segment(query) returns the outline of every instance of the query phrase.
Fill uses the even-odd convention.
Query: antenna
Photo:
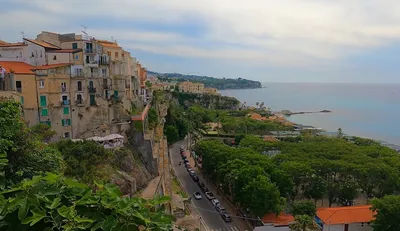
[[[88,33],[86,32],[87,28],[86,26],[82,25],[80,26],[84,29],[81,31],[84,35],[84,39],[87,40],[88,38]]]
[[[24,31],[21,31],[22,41],[25,37]]]

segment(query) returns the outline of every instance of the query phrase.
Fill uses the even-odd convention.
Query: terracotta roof
[[[0,40],[0,47],[14,47],[23,46],[27,46],[27,44],[20,42],[14,43],[10,43]]]
[[[51,50],[46,53],[75,53],[80,52],[83,50],[81,49],[63,49],[59,50]]]
[[[4,61],[0,61],[0,66],[4,67],[6,70],[6,72],[10,72],[12,70],[17,74],[35,74],[31,71],[36,67],[30,65],[23,62]]]
[[[275,213],[270,213],[266,215],[262,218],[262,222],[266,224],[272,224],[275,226],[286,226],[295,221],[295,219],[292,215],[288,214],[282,212],[281,214],[277,216]]]
[[[360,223],[364,223],[372,221],[375,213],[371,209],[370,211],[371,205],[366,205],[364,206],[349,206],[345,207],[327,208],[317,208],[317,217],[325,224],[343,224]]]
[[[34,69],[39,70],[44,70],[56,68],[61,67],[72,65],[71,63],[59,63],[61,64],[56,64],[46,65],[42,66],[34,67]]]
[[[96,39],[97,42],[101,44],[99,45],[105,46],[103,47],[116,48],[122,48],[115,42],[104,40],[100,40]]]
[[[59,47],[54,45],[47,42],[35,40],[33,39],[29,39],[25,38],[23,39],[27,41],[43,47],[45,48],[52,49],[62,49]]]

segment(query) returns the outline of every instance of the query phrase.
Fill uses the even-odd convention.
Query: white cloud
[[[78,19],[83,25],[87,19],[96,20],[100,23],[109,19],[131,20],[132,25],[139,21],[175,24],[184,24],[189,19],[196,19],[205,24],[205,34],[196,39],[174,33],[145,30],[126,30],[111,28],[96,28],[88,31],[96,36],[107,38],[113,36],[118,40],[122,40],[132,48],[170,55],[209,58],[238,59],[247,59],[252,62],[294,65],[312,63],[320,63],[319,59],[334,60],[358,51],[387,45],[400,39],[400,1],[396,0],[288,0],[284,1],[268,0],[205,0],[199,1],[177,0],[99,0],[95,1],[59,0],[7,0],[22,4],[26,7],[33,7],[41,11],[19,11],[13,8],[6,14],[0,14],[0,27],[15,32],[25,30],[30,32],[34,30],[38,33],[42,30],[57,29],[64,32],[69,21]],[[201,47],[203,43],[212,44],[225,44],[223,49],[209,50]],[[79,24],[73,26],[79,29]]]

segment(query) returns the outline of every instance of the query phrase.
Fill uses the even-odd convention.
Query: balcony
[[[112,88],[112,86],[108,85],[103,85],[103,89],[106,90],[111,90]]]
[[[127,84],[126,87],[128,89],[132,86],[129,84]]]
[[[108,60],[100,59],[99,64],[102,65],[109,65],[110,63],[110,61]]]
[[[95,54],[96,52],[96,50],[92,48],[88,48],[86,49],[85,50],[85,54]]]
[[[22,88],[16,88],[17,92],[22,93]]]
[[[78,70],[74,73],[73,72],[72,77],[83,77],[81,78],[85,77],[85,75],[83,71],[83,70],[80,69]]]
[[[65,87],[61,87],[61,91],[63,92],[67,92],[67,88]]]
[[[88,87],[89,93],[96,93],[96,88],[94,87],[89,87],[91,86]]]
[[[65,106],[70,105],[70,100],[63,100],[59,103],[61,103],[61,105]]]

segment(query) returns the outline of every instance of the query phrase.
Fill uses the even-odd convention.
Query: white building
[[[353,206],[330,208],[318,208],[315,220],[321,231],[373,231],[372,225],[370,227],[370,223],[374,218],[374,213],[370,210],[371,206],[369,205],[363,206]]]
[[[46,48],[60,49],[50,44],[43,43],[28,39],[24,39],[24,42],[14,43],[9,43],[0,41],[0,61],[12,61],[23,62],[29,64],[33,66],[40,66],[46,64]]]

